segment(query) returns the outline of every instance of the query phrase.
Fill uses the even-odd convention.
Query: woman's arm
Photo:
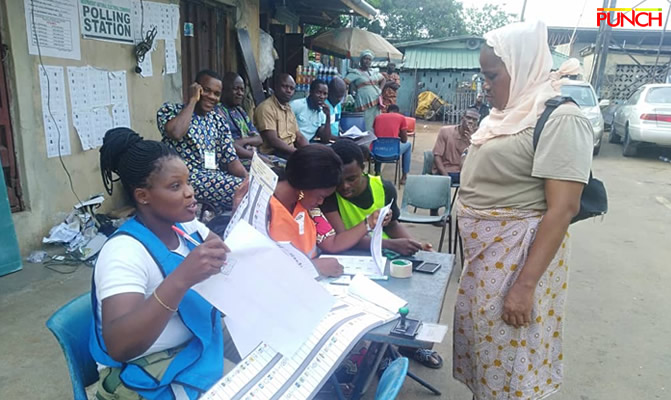
[[[579,182],[546,179],[545,184],[545,192],[547,204],[547,210],[540,224],[534,241],[530,248],[527,260],[515,282],[506,295],[502,315],[503,320],[508,324],[517,327],[524,326],[530,322],[534,298],[534,292],[539,280],[544,273],[555,256],[567,232],[570,222],[580,209],[580,200],[584,184]]]
[[[170,309],[176,309],[188,289],[195,284],[219,272],[226,259],[226,253],[228,249],[221,240],[214,239],[206,241],[191,252],[173,273],[169,274],[155,290],[153,294],[146,299],[142,293],[123,293],[111,296],[102,300],[102,326],[103,338],[109,354],[114,360],[125,362],[142,354],[152,345],[164,330],[173,313]]]
[[[367,226],[374,227],[379,215],[379,209],[367,217],[367,222],[365,220],[348,230],[341,230],[339,233],[336,229],[336,234],[328,237],[318,244],[318,247],[328,253],[335,254],[351,249],[359,243],[363,237],[367,235],[369,231]],[[330,221],[328,217],[324,217]]]

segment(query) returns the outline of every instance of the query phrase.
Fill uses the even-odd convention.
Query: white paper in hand
[[[372,235],[370,243],[370,251],[375,263],[379,270],[379,275],[384,275],[386,260],[382,255],[382,248],[383,224],[384,219],[388,212],[390,212],[392,203],[390,203],[381,209],[374,229]]]
[[[226,322],[232,324],[231,334],[236,344],[242,340],[249,345],[249,340],[239,337],[245,335],[251,338],[258,338],[283,355],[290,356],[307,340],[321,320],[330,310],[335,300],[323,287],[308,274],[288,255],[271,240],[246,222],[241,220],[237,223],[226,240],[226,244],[231,250],[227,264],[222,269],[222,273],[212,276],[192,288],[226,315]]]

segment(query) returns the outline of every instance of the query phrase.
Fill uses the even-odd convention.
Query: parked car
[[[561,87],[561,94],[564,96],[569,96],[573,98],[580,107],[583,113],[591,122],[593,130],[593,154],[598,155],[600,151],[604,129],[604,122],[594,89],[588,82],[580,81],[569,81]]]
[[[671,84],[645,84],[635,91],[625,103],[618,108],[614,116],[608,140],[612,143],[623,143],[623,155],[628,157],[635,156],[640,145],[644,143],[665,146],[671,146]]]

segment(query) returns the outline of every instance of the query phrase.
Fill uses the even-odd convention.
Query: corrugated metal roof
[[[457,49],[414,48],[409,48],[406,50],[402,69],[427,69],[432,70],[455,69],[461,69],[465,70],[480,69],[479,60],[479,50]],[[553,69],[557,69],[570,57],[552,50]]]
[[[405,53],[403,69],[428,69],[432,70],[453,69],[466,69],[471,70],[480,68],[479,61],[480,50],[456,49],[413,48],[408,48]]]

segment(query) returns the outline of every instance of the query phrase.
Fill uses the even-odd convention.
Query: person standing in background
[[[482,93],[479,93],[476,98],[476,102],[468,107],[470,108],[474,108],[474,109],[478,110],[480,117],[478,123],[478,124],[489,114],[490,110],[490,109],[488,104],[484,102],[484,97]]]
[[[385,85],[391,82],[392,82],[399,86],[400,88],[401,82],[400,74],[396,73],[396,66],[393,62],[388,62],[386,72],[381,73],[385,79]]]
[[[381,92],[381,86],[385,80],[384,76],[376,70],[371,68],[372,61],[374,57],[374,53],[370,50],[363,50],[360,55],[358,68],[350,69],[345,78],[345,83],[349,85],[351,92],[356,92],[354,99],[356,111],[364,112],[365,124],[366,131],[373,132],[373,123],[376,116],[380,114],[379,99]]]

